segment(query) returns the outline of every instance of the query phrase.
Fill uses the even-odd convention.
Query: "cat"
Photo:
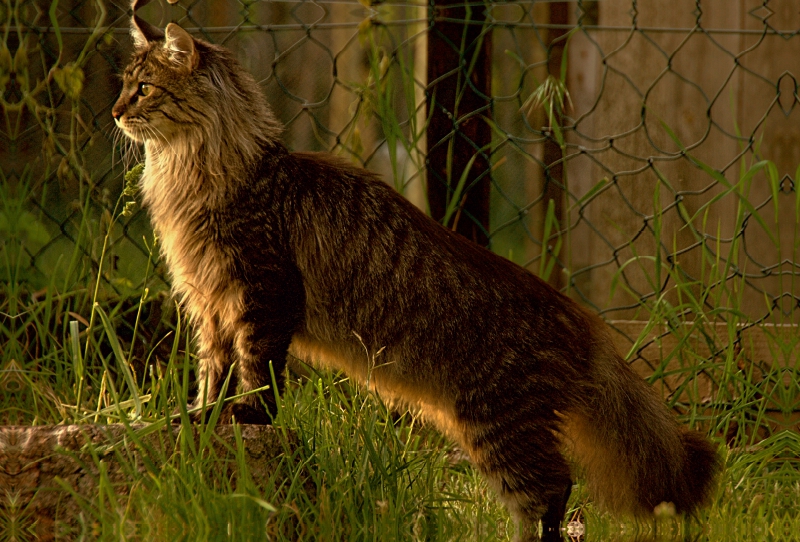
[[[253,390],[282,381],[287,355],[342,371],[367,385],[390,403],[411,407],[459,444],[521,525],[521,538],[537,539],[540,520],[545,540],[558,540],[575,472],[584,474],[592,497],[610,511],[648,517],[661,502],[672,502],[678,513],[690,513],[710,500],[721,463],[713,445],[699,433],[680,426],[656,394],[617,354],[604,321],[527,271],[441,226],[372,174],[328,154],[289,151],[280,140],[282,130],[257,84],[225,48],[196,39],[173,22],[162,31],[134,17],[132,28],[135,50],[123,76],[123,88],[111,114],[123,133],[146,148],[141,193],[158,236],[175,292],[196,328],[199,357],[197,406],[218,399],[223,381],[235,361],[229,392]],[[272,390],[228,402],[221,413],[225,421],[269,424],[276,400]]]

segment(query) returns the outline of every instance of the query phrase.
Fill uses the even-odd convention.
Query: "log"
[[[77,529],[83,511],[79,499],[95,500],[100,479],[104,477],[123,499],[136,476],[132,469],[142,474],[147,470],[146,462],[170,457],[178,448],[180,426],[172,426],[147,433],[145,424],[132,425],[129,429],[120,424],[113,425],[17,426],[0,427],[0,516],[19,530],[33,530],[38,540],[50,540],[65,527]],[[240,425],[244,457],[254,483],[258,486],[273,476],[280,462],[275,460],[285,451],[283,437],[271,426]],[[237,447],[233,425],[219,425],[214,428],[215,438],[210,439],[210,452],[222,459],[229,457],[230,461],[216,461],[226,476],[236,482],[238,467],[228,449]],[[194,441],[198,441],[199,428],[195,428]]]

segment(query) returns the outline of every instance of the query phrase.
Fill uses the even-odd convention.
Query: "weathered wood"
[[[588,193],[603,178],[596,169],[588,153],[579,151],[580,147],[589,148],[593,146],[579,133],[594,133],[596,124],[604,121],[591,113],[600,91],[600,76],[601,55],[594,43],[592,27],[598,25],[598,3],[583,2],[580,6],[583,10],[570,10],[570,22],[581,28],[571,36],[568,49],[567,88],[570,94],[570,102],[567,113],[574,128],[565,134],[569,147],[566,168],[568,176],[568,191],[574,198],[579,199]],[[571,227],[567,258],[572,286],[583,292],[594,293],[595,287],[589,269],[598,262],[593,257],[593,245],[598,242],[596,235],[582,215],[585,210],[576,205],[566,216]],[[600,296],[591,295],[591,300],[596,301]],[[567,207],[573,204],[575,200],[569,199]],[[575,275],[575,270],[588,270]]]
[[[14,522],[18,529],[33,528],[38,540],[52,540],[60,525],[75,528],[83,512],[75,497],[92,500],[96,497],[101,474],[122,498],[133,481],[132,468],[142,474],[146,469],[144,459],[168,458],[175,450],[179,426],[174,426],[147,434],[138,440],[147,450],[142,450],[130,436],[146,428],[138,425],[129,430],[122,425],[71,425],[73,426],[0,427],[0,516]],[[253,480],[257,485],[266,481],[276,470],[278,462],[274,460],[284,452],[281,437],[272,426],[240,426],[245,461]],[[233,425],[220,425],[215,428],[216,438],[211,439],[212,452],[223,460],[230,455],[225,447],[236,447]],[[235,479],[238,473],[236,461],[216,461],[225,476]],[[121,462],[118,453],[125,459]],[[70,488],[74,495],[64,487]]]
[[[797,282],[784,274],[797,274],[797,240],[800,233],[796,219],[796,194],[800,187],[800,179],[795,177],[800,162],[800,108],[797,98],[797,82],[800,78],[800,45],[797,34],[800,23],[800,13],[797,2],[771,2],[763,4],[755,0],[740,0],[739,15],[742,28],[752,33],[737,35],[737,60],[741,65],[730,85],[735,91],[733,103],[728,100],[728,108],[735,108],[735,118],[744,137],[754,135],[749,145],[757,154],[748,156],[748,165],[762,158],[774,161],[781,184],[777,199],[778,219],[774,214],[771,186],[765,174],[758,175],[752,185],[748,199],[755,206],[768,202],[761,210],[761,215],[779,243],[777,247],[760,225],[749,223],[743,239],[746,256],[742,256],[740,265],[750,273],[763,275],[750,283],[775,297],[787,291],[796,296],[800,293]],[[749,287],[745,292],[746,309],[750,312],[756,309],[763,313],[766,309],[763,293]],[[776,302],[785,313],[794,313],[794,323],[800,321],[795,299],[786,296]],[[778,32],[765,34],[765,26]]]
[[[542,2],[520,4],[520,3],[494,3],[491,13],[495,26],[492,31],[493,100],[492,109],[493,120],[515,144],[508,144],[501,135],[496,134],[492,158],[492,183],[497,188],[492,190],[491,213],[491,247],[493,251],[533,270],[537,268],[541,254],[541,241],[547,204],[543,197],[545,182],[544,161],[544,139],[540,133],[547,120],[544,107],[532,107],[529,102],[539,83],[545,80],[548,74],[545,32],[538,27],[518,26],[517,22],[527,17],[536,21],[547,21],[550,5]]]
[[[436,2],[431,13],[431,26],[428,33],[428,78],[427,103],[429,118],[427,134],[427,176],[429,205],[432,217],[438,220],[443,218],[459,180],[473,158],[467,177],[464,193],[459,197],[458,210],[450,219],[448,226],[455,224],[456,231],[482,245],[488,245],[490,175],[489,148],[492,138],[491,128],[481,117],[491,115],[491,32],[485,32],[485,7],[482,3],[466,4],[460,0],[441,0]],[[448,161],[452,166],[448,174]]]
[[[769,183],[764,175],[756,177],[747,199],[760,213],[768,227],[781,234],[778,248],[753,218],[747,222],[742,237],[735,220],[739,201],[730,194],[709,206],[706,214],[703,206],[727,189],[682,157],[665,124],[691,154],[712,167],[723,170],[729,182],[738,182],[741,150],[752,145],[745,157],[748,165],[763,157],[777,162],[779,176],[793,175],[798,164],[800,131],[793,82],[800,71],[800,57],[793,55],[787,36],[760,33],[770,11],[753,0],[704,0],[699,11],[694,1],[657,0],[633,4],[630,0],[610,0],[599,3],[599,28],[586,28],[585,58],[596,67],[597,94],[576,113],[583,115],[569,141],[588,149],[583,156],[592,157],[591,181],[607,178],[610,186],[580,211],[593,227],[573,231],[573,239],[581,235],[586,249],[575,261],[587,269],[577,279],[587,298],[599,307],[635,305],[635,298],[653,291],[645,274],[654,272],[652,265],[641,259],[625,270],[625,279],[632,289],[632,296],[618,288],[613,299],[608,298],[609,285],[620,265],[640,255],[678,251],[681,268],[695,279],[703,275],[703,258],[691,228],[686,228],[675,203],[676,197],[662,182],[659,202],[653,203],[659,172],[680,195],[680,201],[690,215],[703,209],[694,226],[710,236],[721,238],[720,253],[726,258],[736,239],[745,242],[731,263],[751,275],[739,307],[756,320],[767,312],[764,291],[775,298],[792,287],[772,267],[790,256],[797,231],[794,208],[795,196],[790,178],[786,176],[778,199],[779,219],[775,224]],[[767,20],[774,28],[795,29],[798,18],[789,5],[780,5]],[[590,165],[587,159],[570,159],[567,167],[571,182],[573,170]],[[661,212],[662,234],[657,240],[651,232],[655,212]],[[635,317],[635,309],[615,312],[613,318]],[[571,87],[573,102],[581,102],[580,87]],[[775,102],[779,85],[786,111]],[[763,134],[757,157],[752,153]],[[586,73],[587,66],[570,66]],[[779,270],[790,272],[788,263]],[[737,129],[744,138],[737,142]]]

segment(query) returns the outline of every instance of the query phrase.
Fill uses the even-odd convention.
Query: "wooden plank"
[[[796,311],[796,301],[782,293],[800,294],[800,286],[784,274],[797,274],[797,242],[800,232],[796,218],[796,195],[800,179],[795,178],[800,159],[800,107],[797,101],[797,81],[800,76],[800,41],[796,33],[800,25],[800,13],[796,2],[775,2],[763,3],[757,0],[743,0],[740,14],[743,29],[752,32],[740,36],[737,51],[741,67],[736,74],[736,91],[733,105],[741,132],[746,137],[752,136],[748,156],[748,165],[762,159],[774,161],[781,184],[777,199],[778,217],[776,221],[772,187],[766,175],[759,174],[753,182],[748,199],[756,206],[766,203],[759,211],[771,235],[754,220],[750,221],[743,237],[744,252],[740,266],[756,277],[750,280],[753,286],[747,294],[748,305],[763,308],[765,304],[763,291],[775,299],[775,303],[785,312],[794,312],[794,323],[800,322],[800,311]]]
[[[581,6],[585,11],[574,10],[570,12],[570,22],[580,28],[571,38],[568,48],[567,88],[570,94],[571,108],[567,111],[572,129],[566,133],[568,145],[566,166],[569,192],[573,197],[568,202],[567,208],[586,195],[601,181],[602,177],[587,153],[580,149],[593,147],[581,134],[596,132],[595,123],[604,121],[591,113],[601,90],[599,77],[602,57],[593,39],[595,31],[590,29],[598,24],[598,3],[583,2]],[[582,292],[592,292],[591,271],[574,274],[575,270],[588,269],[596,262],[592,259],[593,244],[597,242],[596,235],[582,215],[583,209],[575,205],[568,213],[570,224],[570,244],[567,264],[571,275],[572,285]]]
[[[638,297],[654,292],[650,282],[656,273],[652,263],[642,259],[625,269],[623,277],[632,290],[626,293],[620,287],[609,300],[610,284],[621,266],[639,256],[679,252],[682,269],[693,277],[701,276],[702,260],[695,235],[685,225],[676,205],[676,192],[682,192],[681,204],[692,214],[725,189],[677,154],[681,151],[661,122],[698,156],[714,167],[723,167],[739,153],[736,141],[714,129],[714,123],[730,124],[731,110],[725,107],[731,82],[725,82],[736,64],[724,50],[736,50],[737,35],[710,35],[693,30],[698,21],[696,2],[664,0],[636,4],[636,10],[630,0],[611,0],[599,3],[599,29],[586,31],[588,60],[597,63],[595,101],[584,114],[571,141],[587,149],[574,167],[584,167],[589,159],[593,164],[589,188],[605,177],[609,186],[581,211],[589,226],[584,228],[589,255],[582,260],[596,266],[584,272],[580,280],[587,298],[598,307],[635,307],[614,312],[612,318],[635,318]],[[735,237],[735,198],[727,197],[712,205],[705,219],[708,232],[729,240]],[[702,28],[738,28],[738,11],[717,0],[703,1]],[[657,213],[663,230],[657,240],[651,230]],[[713,123],[708,114],[709,102],[713,108]],[[659,198],[655,198],[656,186],[660,184]],[[720,248],[727,252],[729,241]],[[668,31],[649,31],[654,27]],[[659,182],[659,173],[667,181]]]
[[[534,108],[526,105],[538,86],[548,76],[546,41],[546,31],[536,26],[516,26],[519,21],[547,22],[549,15],[549,4],[540,2],[532,3],[495,3],[490,14],[494,22],[492,64],[493,119],[503,132],[494,134],[491,219],[491,248],[499,254],[538,273],[544,220],[547,205],[542,196],[545,187],[544,160],[544,138],[540,135],[546,121],[543,107]]]

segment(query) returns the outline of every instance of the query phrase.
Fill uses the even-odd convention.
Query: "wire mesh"
[[[796,382],[797,358],[792,336],[800,315],[797,258],[800,194],[796,186],[800,161],[800,125],[797,121],[800,17],[788,2],[743,0],[637,0],[501,2],[447,4],[465,8],[470,18],[454,19],[431,2],[198,0],[150,4],[138,14],[157,26],[174,20],[198,37],[229,47],[262,85],[285,130],[289,148],[333,151],[377,172],[426,211],[430,183],[430,149],[457,139],[467,120],[476,118],[490,127],[490,145],[473,145],[488,166],[480,178],[488,180],[487,219],[480,225],[492,250],[517,262],[614,321],[657,319],[661,327],[640,332],[617,325],[630,336],[626,345],[646,373],[665,371],[663,337],[684,333],[713,361],[724,348],[730,323],[739,342],[749,327],[769,323],[781,341],[774,359],[746,359],[772,387]],[[5,276],[32,294],[61,277],[76,284],[99,274],[110,295],[138,291],[151,252],[152,236],[144,211],[114,222],[115,208],[126,166],[109,112],[119,90],[119,75],[130,51],[128,2],[82,1],[53,3],[17,0],[0,8],[6,31],[0,55],[0,82],[5,122],[0,132],[0,150],[5,196],[0,231],[4,234]],[[429,81],[429,33],[441,22],[476,25],[490,67],[485,110],[457,112],[447,138],[429,141],[429,104],[435,104],[434,84],[472,84],[474,59],[468,56],[437,81]],[[473,185],[456,188],[461,171],[450,171],[448,202],[468,194]],[[673,362],[694,364],[680,342],[666,357]],[[474,218],[454,204],[446,225]],[[164,287],[165,270],[158,266],[149,286]],[[685,381],[661,380],[677,398]],[[775,400],[770,408],[782,414],[797,410]]]

